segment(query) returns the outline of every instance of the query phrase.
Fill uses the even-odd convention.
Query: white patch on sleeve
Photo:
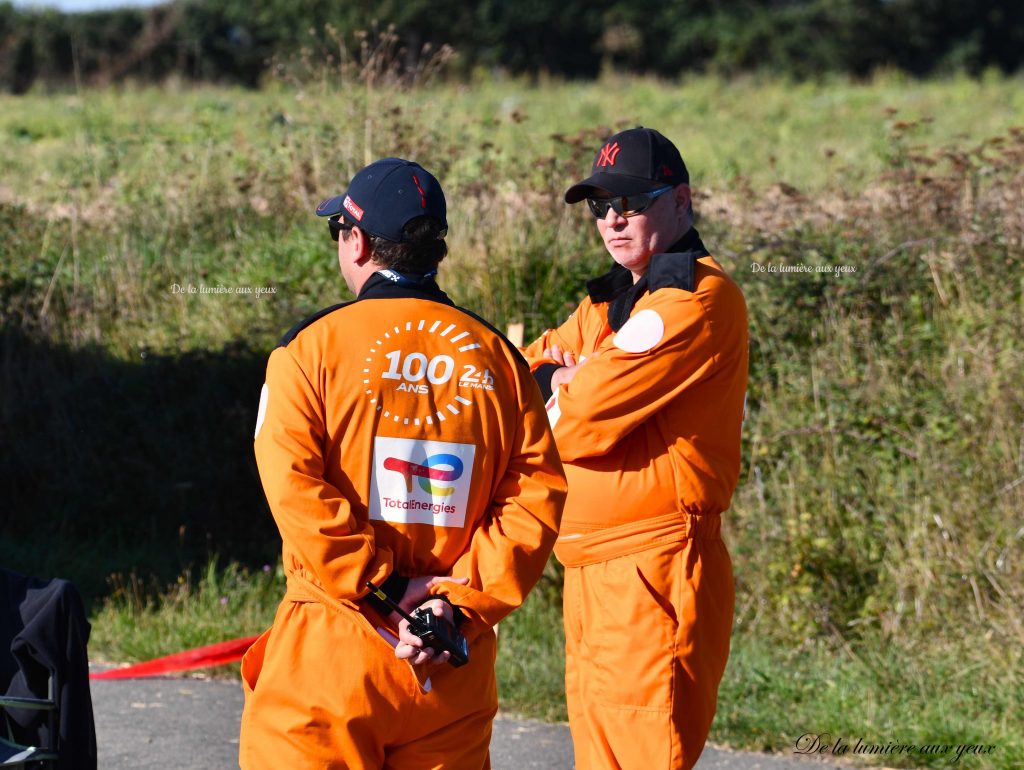
[[[269,394],[268,386],[264,382],[261,393],[257,416],[256,425],[254,436],[254,440],[257,438],[264,422],[267,409]]]
[[[664,336],[665,328],[664,321],[658,313],[651,309],[645,309],[630,318],[621,328],[613,339],[613,344],[620,349],[629,353],[642,353],[651,349],[660,342]]]
[[[556,425],[560,417],[561,413],[558,401],[558,390],[557,388],[545,405],[550,426],[553,429]]]

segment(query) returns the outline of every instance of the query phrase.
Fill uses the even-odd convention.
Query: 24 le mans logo
[[[378,436],[374,440],[374,450],[369,501],[369,515],[372,520],[449,527],[462,527],[465,523],[476,446],[472,444]]]

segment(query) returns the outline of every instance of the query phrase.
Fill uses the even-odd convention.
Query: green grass
[[[791,755],[812,748],[814,735],[832,746],[826,753],[829,760],[839,757],[892,767],[1014,768],[1024,762],[1024,745],[1019,728],[1024,689],[1019,653],[997,670],[986,660],[988,653],[976,644],[955,648],[938,643],[907,649],[872,638],[855,645],[813,642],[794,648],[782,648],[760,637],[741,635],[734,638],[730,660],[719,694],[719,704],[711,741]],[[885,747],[892,743],[918,746],[905,754],[854,752],[858,742]],[[995,746],[989,753],[966,752],[956,764],[957,746]],[[949,751],[926,751],[924,746],[952,746]],[[845,752],[836,746],[839,740],[849,748]]]
[[[868,83],[696,78],[674,83],[644,79],[535,85],[515,80],[405,86],[329,77],[257,91],[127,88],[0,100],[0,435],[17,437],[16,450],[0,455],[0,478],[9,515],[0,544],[0,563],[76,578],[94,606],[94,651],[112,660],[142,659],[265,628],[281,588],[260,566],[276,562],[279,544],[252,461],[251,437],[266,354],[280,334],[305,315],[345,297],[325,230],[311,210],[369,158],[390,153],[414,157],[439,174],[449,198],[451,252],[440,278],[456,299],[498,324],[523,320],[529,336],[564,319],[606,258],[585,211],[561,204],[561,192],[587,169],[602,129],[644,122],[678,140],[692,174],[701,234],[745,291],[751,327],[750,383],[741,478],[725,523],[737,578],[736,632],[713,738],[735,745],[787,751],[804,731],[887,741],[997,744],[998,752],[962,764],[1008,770],[1021,764],[1024,573],[1024,452],[1024,90],[1019,79],[916,81],[885,74]],[[557,579],[555,572],[503,627],[499,668],[504,708],[549,719],[564,717]],[[274,287],[269,296],[176,294],[172,285]],[[825,274],[780,274],[779,265],[833,267]],[[141,576],[109,584],[109,574]]]
[[[551,721],[562,721],[566,719],[564,691],[564,633],[562,624],[560,571],[553,560],[538,585],[521,607],[499,625],[496,670],[501,708],[508,712]]]
[[[164,587],[134,575],[113,577],[110,582],[111,592],[92,618],[93,629],[90,641],[90,658],[99,662],[117,663],[149,660],[196,647],[261,633],[271,625],[278,604],[284,594],[284,575],[279,563],[276,568],[267,565],[259,571],[250,571],[232,563],[221,569],[213,559],[197,578],[189,572],[179,577],[175,585]]]
[[[733,80],[688,76],[679,82],[609,78],[596,82],[549,83],[540,88],[521,81],[482,82],[470,87],[438,84],[399,94],[326,79],[295,89],[283,87],[261,92],[209,88],[181,91],[125,88],[57,95],[0,96],[0,131],[7,137],[0,155],[11,179],[46,182],[18,192],[18,198],[49,204],[100,206],[106,201],[148,203],[184,210],[205,185],[222,182],[233,197],[232,182],[257,182],[252,194],[275,206],[300,204],[342,181],[366,159],[401,148],[444,169],[447,186],[475,179],[486,168],[523,170],[531,161],[559,150],[556,134],[568,137],[600,126],[653,125],[678,141],[698,189],[730,188],[740,176],[762,189],[780,180],[812,192],[831,185],[861,188],[884,170],[890,124],[924,119],[918,139],[926,148],[999,134],[1022,121],[1024,98],[1020,78],[909,80],[897,74],[881,74],[868,84],[837,79],[799,83],[759,76]],[[270,199],[261,188],[268,184],[287,188],[287,200]],[[522,184],[522,177],[501,177],[512,190]],[[153,182],[172,179],[181,183],[163,187]]]
[[[452,201],[450,287],[499,324],[523,319],[535,330],[561,315],[569,291],[550,292],[587,272],[564,262],[582,251],[600,258],[584,212],[562,205],[559,193],[588,166],[600,130],[640,123],[657,126],[680,144],[691,170],[699,208],[745,207],[734,195],[744,190],[756,202],[781,182],[807,194],[835,200],[870,189],[894,159],[893,125],[911,123],[900,151],[933,151],[952,143],[966,147],[1024,122],[1024,90],[1017,79],[910,82],[891,74],[866,85],[839,81],[797,84],[760,78],[726,81],[706,76],[674,84],[651,80],[609,80],[537,87],[514,81],[465,87],[433,85],[416,90],[339,86],[332,78],[260,92],[204,88],[193,91],[112,89],[75,94],[0,96],[0,163],[5,169],[0,201],[14,229],[36,231],[28,243],[0,246],[8,282],[27,282],[33,294],[32,320],[78,345],[94,342],[124,358],[142,346],[159,351],[212,348],[244,335],[264,347],[296,318],[344,294],[330,273],[331,254],[310,213],[322,196],[340,190],[351,173],[370,158],[392,152],[417,157],[439,174]],[[173,285],[276,288],[272,297],[175,295]]]

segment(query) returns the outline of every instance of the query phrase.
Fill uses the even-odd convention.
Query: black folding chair
[[[0,568],[0,768],[19,767],[34,770],[96,770],[95,732],[88,678],[87,642],[90,630],[81,598],[72,584],[65,580],[37,580]]]
[[[46,699],[0,696],[0,717],[2,721],[3,736],[0,736],[0,768],[52,767],[53,762],[60,758],[56,746],[28,746],[16,741],[15,728],[20,720],[15,719],[15,715],[24,712],[42,712],[47,723],[47,743],[57,743],[59,736],[57,729],[57,705],[52,696],[52,681],[51,679],[50,697]]]

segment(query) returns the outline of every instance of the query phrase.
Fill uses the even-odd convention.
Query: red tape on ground
[[[188,650],[126,667],[90,674],[90,680],[112,680],[149,677],[200,668],[222,665],[239,660],[258,637],[253,636],[218,643]]]

